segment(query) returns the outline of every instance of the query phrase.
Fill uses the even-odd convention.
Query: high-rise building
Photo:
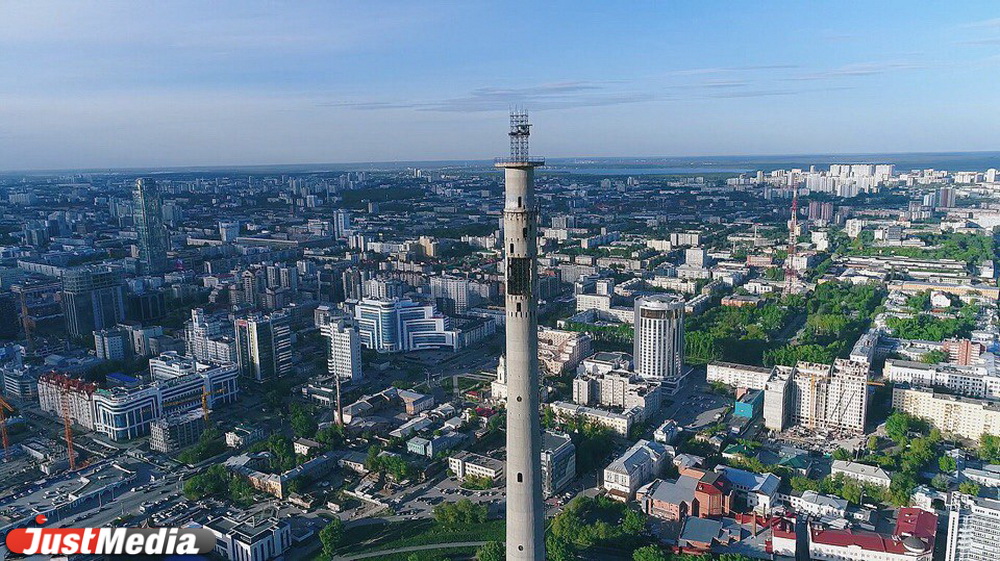
[[[950,208],[955,206],[956,192],[955,187],[940,187],[937,192],[937,197],[938,207],[943,208]]]
[[[364,281],[363,286],[364,297],[370,299],[395,299],[402,298],[405,291],[405,286],[399,279],[373,278]]]
[[[200,308],[191,309],[191,319],[185,324],[185,342],[186,354],[201,362],[216,364],[232,362],[237,362],[236,345],[233,336],[233,324],[223,316],[213,316],[206,314],[204,310]]]
[[[333,223],[334,227],[334,235],[340,239],[347,238],[351,232],[351,214],[349,210],[343,209],[335,210]]]
[[[279,311],[267,315],[255,314],[245,318],[237,319],[235,323],[235,334],[237,354],[237,363],[242,376],[258,383],[290,374],[292,370],[292,356],[290,319],[287,312]]]
[[[545,161],[529,157],[528,144],[530,126],[526,112],[512,112],[510,119],[510,158],[496,160],[496,166],[505,170],[505,198],[503,214],[503,229],[505,253],[506,369],[507,392],[506,533],[506,560],[511,561],[541,561],[545,559],[541,456],[541,430],[539,412],[539,379],[537,318],[538,298],[537,258],[538,210],[534,187],[534,169]]]
[[[365,297],[364,290],[364,284],[371,277],[368,272],[356,267],[351,267],[343,271],[341,278],[343,289],[343,299],[348,300],[359,301]]]
[[[168,268],[167,252],[169,240],[163,221],[162,201],[160,192],[155,181],[147,178],[139,178],[136,182],[133,192],[133,221],[137,236],[139,273],[146,275],[154,275],[165,272]]]
[[[869,363],[838,358],[833,365],[800,362],[794,367],[776,367],[766,385],[763,410],[766,428],[779,431],[795,425],[801,425],[812,429],[835,430],[863,434],[867,415]]]
[[[274,289],[284,288],[290,290],[294,295],[298,290],[298,269],[294,266],[290,266],[283,263],[268,265],[266,269],[267,275],[267,288]]]
[[[337,318],[324,325],[320,328],[322,335],[328,340],[327,351],[327,357],[328,373],[343,381],[349,381],[358,382],[362,380],[360,335],[357,329],[349,319]]]
[[[96,355],[99,359],[120,361],[125,359],[131,354],[130,335],[123,327],[119,326],[113,328],[94,331],[94,339]]]
[[[224,242],[229,243],[233,242],[240,236],[241,224],[237,221],[220,221],[218,226],[221,240]]]
[[[94,331],[112,327],[125,319],[124,285],[121,271],[115,268],[104,266],[70,268],[63,273],[62,307],[68,333],[74,337],[91,337]]]
[[[451,276],[432,276],[430,282],[431,294],[437,301],[438,308],[448,315],[463,314],[470,308],[470,300],[471,296],[469,279]]]
[[[960,494],[953,494],[949,505],[948,530],[945,553],[945,561],[986,561],[1000,558],[1000,520],[1000,501]]]
[[[635,328],[634,333],[634,371],[642,376],[662,380],[664,392],[673,396],[683,384],[686,373],[684,365],[684,300],[666,293],[637,298],[634,305]]]

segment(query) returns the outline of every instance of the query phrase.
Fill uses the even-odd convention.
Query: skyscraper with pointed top
[[[506,282],[505,297],[506,327],[507,430],[506,495],[506,557],[508,561],[541,561],[545,560],[541,461],[540,457],[542,436],[539,413],[539,385],[537,309],[537,239],[538,211],[534,189],[534,168],[544,164],[544,159],[529,157],[528,142],[530,131],[527,113],[514,110],[510,116],[510,156],[496,160],[495,166],[505,170],[505,200],[503,213]]]

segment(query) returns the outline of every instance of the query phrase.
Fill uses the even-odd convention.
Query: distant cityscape
[[[981,169],[907,169],[888,161],[822,161],[797,167],[696,174],[566,172],[535,167],[526,152],[502,163],[507,171],[532,168],[537,215],[524,214],[494,169],[448,165],[362,171],[136,171],[9,174],[0,177],[0,314],[3,452],[0,529],[22,527],[43,513],[54,527],[200,525],[216,533],[220,557],[244,561],[286,558],[348,559],[374,552],[403,555],[413,543],[437,545],[448,558],[501,559],[515,538],[531,545],[522,558],[658,558],[665,555],[724,554],[742,558],[915,561],[986,559],[1000,534],[1000,380],[996,227],[1000,226],[1000,166]],[[522,504],[539,500],[539,536],[513,531],[505,491],[536,467]],[[522,440],[507,440],[511,419],[533,418]],[[522,319],[537,339],[511,343]],[[541,381],[525,386],[532,367]],[[533,271],[517,259],[538,260]]]

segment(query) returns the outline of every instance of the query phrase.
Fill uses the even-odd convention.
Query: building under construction
[[[869,363],[838,358],[833,365],[800,362],[794,367],[777,366],[766,384],[763,411],[766,428],[779,431],[796,426],[817,430],[840,431],[862,434],[865,428],[868,402]]]

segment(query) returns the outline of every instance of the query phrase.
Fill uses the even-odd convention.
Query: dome
[[[901,541],[908,551],[920,553],[927,550],[927,544],[921,539],[915,536],[907,536]]]

